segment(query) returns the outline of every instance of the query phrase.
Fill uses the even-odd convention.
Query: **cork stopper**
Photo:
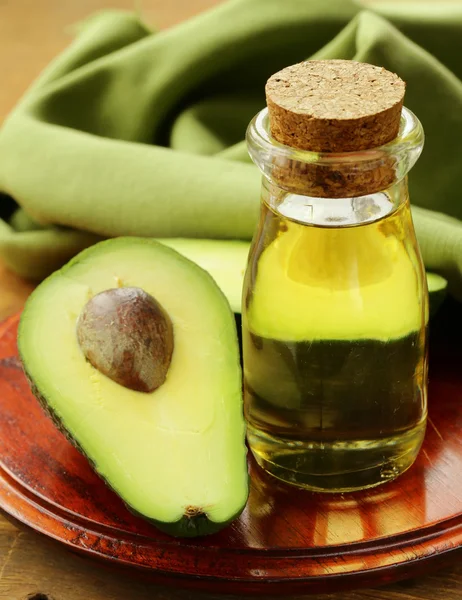
[[[352,152],[378,147],[394,139],[398,133],[406,85],[397,75],[377,66],[346,60],[321,60],[303,62],[283,69],[269,79],[266,86],[266,95],[273,138],[282,143],[296,148],[320,152]]]
[[[266,87],[266,96],[272,137],[284,145],[303,150],[326,153],[354,153],[377,148],[391,141],[398,135],[405,91],[405,84],[397,75],[377,66],[346,60],[312,60],[290,66],[273,75],[268,81]],[[353,154],[350,159],[339,162],[335,169],[330,165],[292,161],[278,167],[275,173],[281,185],[296,192],[319,197],[349,197],[363,195],[385,189],[391,185],[395,178],[395,166],[390,156],[376,162],[374,168],[366,169],[355,164]]]

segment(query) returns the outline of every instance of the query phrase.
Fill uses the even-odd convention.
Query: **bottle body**
[[[249,445],[259,464],[276,477],[299,486],[320,491],[343,491],[371,487],[396,477],[414,462],[424,437],[427,412],[427,343],[428,299],[425,274],[413,227],[405,177],[384,191],[353,198],[317,198],[286,190],[264,176],[260,222],[254,238],[244,285],[243,310],[243,336],[245,403]]]

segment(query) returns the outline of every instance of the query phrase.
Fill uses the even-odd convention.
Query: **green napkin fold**
[[[408,83],[405,103],[421,118],[426,134],[426,148],[410,177],[414,219],[426,267],[448,278],[451,292],[462,301],[462,68],[461,57],[462,4],[441,2],[437,4],[397,3],[374,5],[374,13],[348,0],[233,0],[167,31],[152,32],[132,14],[113,11],[94,16],[80,26],[74,43],[43,72],[3,125],[0,134],[0,226],[0,256],[16,273],[40,280],[80,250],[104,237],[124,235],[221,239],[250,239],[257,221],[261,175],[248,158],[243,138],[248,121],[264,104],[264,82],[281,67],[308,58],[348,58],[378,64],[398,73]],[[19,207],[7,221],[12,206],[11,197]]]

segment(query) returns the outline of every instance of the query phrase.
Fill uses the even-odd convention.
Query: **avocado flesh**
[[[227,298],[234,313],[241,313],[241,305],[243,281],[245,273],[250,246],[250,242],[231,240],[203,240],[180,238],[168,238],[157,240],[172,248],[197,264],[209,273],[214,279]]]
[[[29,299],[21,319],[18,338],[20,355],[34,391],[102,476],[131,509],[174,535],[193,535],[207,533],[220,528],[241,512],[247,499],[248,483],[238,344],[233,316],[225,297],[207,273],[171,249],[154,241],[134,238],[121,238],[100,243],[86,250],[42,283]],[[86,361],[77,341],[76,322],[86,302],[98,292],[119,286],[138,287],[150,294],[164,307],[173,323],[175,346],[166,382],[150,394],[127,389],[103,375]]]
[[[206,270],[215,280],[227,298],[234,313],[240,314],[243,282],[250,248],[250,242],[230,240],[212,240],[177,238],[168,238],[157,240],[174,249]],[[447,288],[448,282],[441,276],[427,271],[427,279],[430,303],[430,316],[435,314],[447,294]]]

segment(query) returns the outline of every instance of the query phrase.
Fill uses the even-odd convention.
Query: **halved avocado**
[[[157,240],[174,249],[206,270],[214,279],[227,298],[234,313],[240,314],[243,282],[250,248],[250,242],[235,240],[217,240],[174,238],[167,238]],[[430,315],[433,316],[438,310],[447,294],[448,281],[441,276],[431,272],[427,272],[427,281],[430,300]]]
[[[227,298],[234,313],[241,313],[242,288],[250,246],[250,242],[235,240],[217,240],[174,238],[158,239],[158,241],[174,249],[206,270],[214,279]]]
[[[153,240],[133,238],[119,238],[102,242],[82,252],[67,265],[44,281],[29,298],[21,319],[18,338],[20,355],[35,394],[67,435],[89,459],[99,473],[132,510],[168,533],[179,536],[203,535],[221,529],[242,511],[248,495],[248,480],[238,344],[233,314],[225,297],[209,274],[175,251]],[[88,333],[78,319],[101,314],[101,300],[118,298],[110,310],[116,310],[133,296],[145,303],[119,324],[103,313],[99,328],[112,327],[115,341],[111,352],[120,350],[120,332],[127,324],[138,341],[147,330],[143,322],[153,313],[172,325],[162,329],[160,335],[165,342],[173,331],[173,344],[164,344],[172,356],[166,358],[167,371],[158,380],[154,391],[137,391],[125,386],[123,373],[119,383],[91,364],[91,346],[82,348],[79,338]],[[98,366],[105,359],[101,351],[92,362]],[[146,335],[146,348],[153,345],[153,335]],[[125,300],[116,292],[128,287]]]

